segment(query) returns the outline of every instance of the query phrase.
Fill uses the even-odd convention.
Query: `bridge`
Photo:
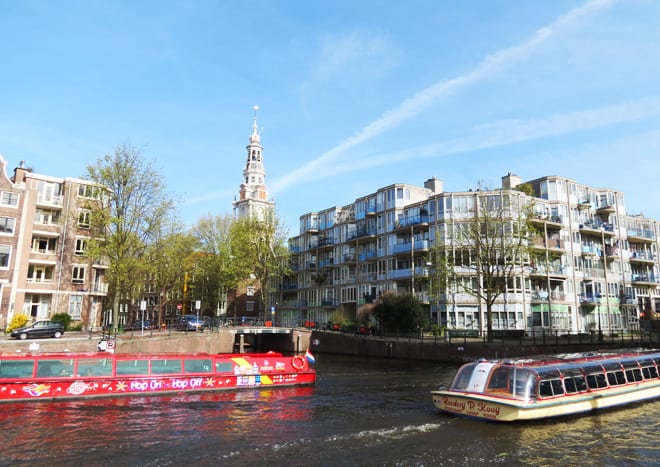
[[[304,352],[309,346],[311,331],[305,328],[273,327],[252,325],[234,327],[226,326],[201,332],[188,332],[169,330],[128,331],[111,337],[116,343],[116,350],[123,353],[135,352],[140,353],[181,352],[218,353],[244,352],[248,350],[292,352]],[[97,332],[66,332],[61,339],[29,339],[24,341],[12,339],[7,336],[0,337],[0,352],[31,351],[35,349],[44,352],[61,352],[65,351],[80,352],[96,351],[98,342],[106,336]]]

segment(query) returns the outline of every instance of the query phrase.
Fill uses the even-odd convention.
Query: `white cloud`
[[[354,31],[343,36],[329,37],[322,39],[317,57],[311,68],[308,76],[300,86],[300,93],[302,101],[308,101],[313,94],[320,88],[325,88],[330,85],[339,85],[348,86],[353,84],[356,80],[363,81],[367,78],[375,79],[397,62],[397,49],[385,36],[359,31]]]
[[[298,182],[303,178],[318,178],[319,173],[332,174],[338,170],[346,172],[343,168],[327,167],[332,162],[336,162],[346,150],[368,141],[418,115],[429,106],[459,90],[486,78],[503,68],[511,65],[534,51],[539,45],[558,33],[563,28],[590,14],[609,7],[616,1],[612,0],[592,0],[559,17],[549,25],[536,30],[528,40],[520,44],[496,52],[484,58],[475,68],[463,75],[437,83],[417,93],[404,101],[398,106],[387,111],[371,123],[320,156],[276,181],[271,186],[271,192],[281,191]],[[355,168],[365,166],[369,161],[361,161],[350,165]],[[344,52],[339,57],[346,57],[348,53]],[[338,57],[333,62],[340,62]]]
[[[308,181],[408,160],[417,160],[425,158],[434,158],[504,146],[548,137],[552,137],[651,119],[660,117],[660,98],[653,97],[619,104],[555,115],[542,119],[518,120],[506,120],[484,125],[474,128],[470,134],[464,137],[452,139],[372,157],[353,158],[341,164],[333,164],[323,169],[307,175]]]

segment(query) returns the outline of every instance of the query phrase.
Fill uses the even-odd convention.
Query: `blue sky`
[[[181,198],[180,218],[189,225],[203,216],[228,214],[241,182],[254,105],[260,106],[258,117],[269,189],[291,236],[298,233],[298,216],[348,202],[395,182],[420,185],[431,176],[443,179],[446,191],[463,191],[482,182],[496,189],[505,173],[514,172],[527,181],[545,175],[563,175],[581,183],[625,191],[628,212],[660,220],[660,2],[649,0],[505,0],[376,2],[356,0],[310,1],[210,1],[0,0],[0,151],[11,169],[23,160],[37,172],[60,177],[80,177],[96,158],[125,142],[137,147],[162,170],[171,191]]]

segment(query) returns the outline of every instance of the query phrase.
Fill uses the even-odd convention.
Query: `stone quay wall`
[[[481,358],[494,359],[504,359],[577,352],[600,351],[640,348],[660,348],[660,335],[654,340],[642,340],[609,338],[590,340],[581,343],[551,339],[544,341],[535,341],[515,339],[500,340],[490,343],[478,338],[453,338],[448,341],[443,337],[426,336],[422,337],[388,337],[364,336],[327,331],[313,331],[310,346],[312,352],[374,357],[434,361],[452,363],[462,363]]]

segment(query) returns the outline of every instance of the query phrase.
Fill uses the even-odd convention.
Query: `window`
[[[27,280],[29,282],[40,282],[47,283],[52,282],[54,274],[54,267],[50,266],[38,265],[29,265],[28,269]]]
[[[19,195],[17,193],[9,192],[2,192],[0,196],[0,205],[6,206],[17,207],[18,205],[18,199]]]
[[[184,373],[213,373],[212,359],[184,359]]]
[[[564,385],[567,393],[574,393],[579,392],[586,391],[587,387],[584,377],[575,375],[577,376],[567,377],[564,380]]]
[[[78,362],[78,374],[82,376],[112,376],[112,365],[110,359],[79,359]]]
[[[77,238],[76,240],[75,251],[75,255],[81,256],[86,254],[88,238]]]
[[[0,360],[0,379],[30,378],[33,376],[34,366],[34,359],[28,359],[21,361],[10,360]]]
[[[13,235],[15,226],[15,220],[14,218],[4,217],[0,217],[0,233],[3,233]]]
[[[85,267],[83,266],[73,266],[72,279],[72,283],[77,284],[84,284],[85,282]]]
[[[80,197],[91,198],[98,198],[99,196],[99,191],[98,187],[91,185],[84,185],[82,184],[78,186],[78,196]]]
[[[71,295],[69,301],[69,307],[68,314],[74,319],[80,319],[81,316],[83,297],[82,295]]]
[[[59,219],[59,211],[50,210],[46,209],[37,209],[35,212],[35,217],[34,222],[35,224],[50,225],[54,225],[58,223]]]
[[[83,228],[90,228],[91,222],[90,223],[91,215],[91,211],[87,210],[82,210],[79,212],[78,221],[78,227]]]
[[[618,370],[616,371],[611,371],[607,373],[607,377],[608,383],[611,386],[621,385],[626,384],[626,381],[623,370]]]
[[[564,390],[561,379],[553,379],[551,380],[541,380],[539,387],[539,395],[542,397],[550,397],[564,394]]]
[[[642,381],[643,378],[642,375],[641,369],[637,368],[632,368],[634,369],[626,369],[625,373],[626,375],[627,381],[630,383]]]
[[[61,204],[61,199],[62,187],[60,183],[47,182],[42,180],[37,181],[38,201],[41,202],[50,203]]]
[[[11,247],[8,245],[0,245],[0,268],[7,268],[9,265],[9,260],[11,251]]]
[[[36,237],[32,237],[32,246],[31,251],[39,253],[51,253],[51,254],[56,252],[57,238]]]
[[[658,373],[657,369],[653,366],[644,366],[646,367],[642,367],[642,372],[644,379],[654,379],[658,378]]]
[[[608,386],[605,373],[594,373],[586,375],[587,386],[591,389],[595,389],[604,388]]]
[[[149,361],[145,359],[129,359],[125,360],[118,360],[116,363],[116,375],[144,375],[148,374],[148,367]]]
[[[182,373],[182,359],[155,359],[151,361],[151,374],[163,374]]]

